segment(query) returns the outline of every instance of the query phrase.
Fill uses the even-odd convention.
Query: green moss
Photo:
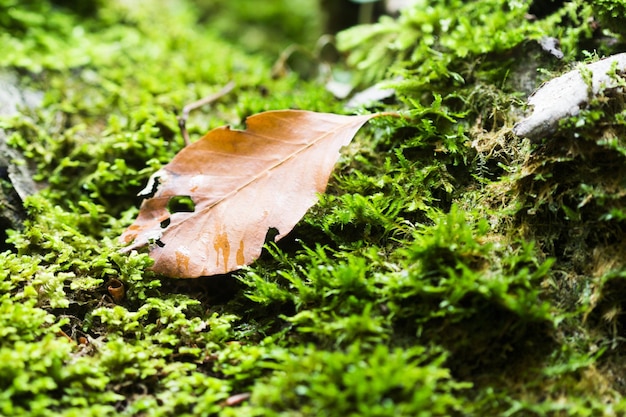
[[[393,78],[397,98],[376,108],[402,111],[404,118],[375,118],[345,151],[326,192],[287,238],[268,246],[257,263],[228,276],[179,281],[153,275],[147,254],[120,254],[117,238],[138,212],[136,195],[151,174],[183,148],[176,117],[184,105],[216,91],[232,79],[235,91],[191,116],[188,125],[193,140],[219,124],[241,127],[246,116],[265,110],[287,108],[344,112],[343,105],[314,80],[306,81],[294,73],[272,77],[272,66],[282,50],[294,42],[309,48],[318,37],[321,18],[315,2],[303,2],[295,12],[290,4],[278,1],[252,10],[234,2],[175,1],[151,2],[93,2],[87,9],[64,2],[0,0],[4,70],[20,76],[20,86],[44,92],[43,105],[0,120],[10,145],[23,154],[42,190],[24,200],[26,220],[21,230],[8,231],[8,251],[0,253],[0,412],[6,416],[198,415],[424,415],[617,415],[625,411],[622,362],[624,286],[624,102],[614,91],[605,91],[576,117],[564,121],[553,138],[535,143],[523,142],[509,133],[527,93],[574,61],[620,50],[620,43],[588,24],[596,14],[609,28],[618,2],[567,2],[535,20],[528,16],[534,2],[500,1],[422,1],[393,18],[339,33],[339,45],[348,55],[352,80],[362,86]],[[559,37],[565,57],[561,63],[535,45],[542,36]]]
[[[399,19],[383,18],[376,25],[358,26],[340,33],[338,41],[340,48],[351,51],[349,61],[364,72],[365,81],[400,75],[404,78],[401,88],[420,92],[433,85],[461,86],[463,81],[458,60],[470,61],[485,53],[506,51],[529,37],[536,39],[542,35],[541,30],[529,23],[525,16],[528,11],[528,3],[502,0],[486,1],[437,1],[431,2],[421,1],[413,7],[403,10]],[[382,36],[386,41],[380,42]]]
[[[271,361],[260,364],[273,370],[270,380],[259,380],[249,406],[240,410],[249,415],[292,415],[313,416],[339,414],[349,416],[385,416],[390,415],[409,416],[420,415],[441,416],[458,415],[472,411],[472,405],[459,400],[454,394],[468,388],[469,384],[459,384],[451,380],[449,371],[441,366],[444,359],[443,355],[427,352],[422,348],[390,351],[384,344],[366,351],[357,345],[352,345],[344,351],[327,352],[313,346],[304,346],[290,351],[276,352]]]
[[[192,0],[199,12],[198,20],[201,25],[210,26],[231,43],[241,45],[246,51],[267,54],[279,54],[292,43],[312,46],[317,40],[321,31],[321,19],[317,2],[310,0],[300,1],[296,8],[287,0],[268,2],[251,7],[246,1],[233,0]]]
[[[592,5],[593,9],[603,26],[604,25],[609,29],[623,36],[625,34],[623,26],[623,21],[626,11],[626,7],[622,2],[610,0],[601,0],[597,1],[594,1]]]

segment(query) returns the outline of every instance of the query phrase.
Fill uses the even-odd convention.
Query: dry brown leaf
[[[155,261],[153,270],[166,276],[182,278],[192,278],[226,273],[251,263],[259,257],[269,229],[274,228],[278,230],[277,240],[285,236],[317,200],[317,194],[324,192],[330,175],[339,156],[340,149],[349,143],[363,124],[379,114],[349,116],[282,109],[258,114],[247,118],[247,130],[243,131],[222,127],[211,131],[200,140],[185,148],[168,164],[154,174],[145,192],[154,195],[143,201],[137,220],[119,237],[123,243],[132,243],[125,248],[126,252],[149,244],[150,255]],[[181,210],[181,206],[187,199],[192,199],[191,208]]]

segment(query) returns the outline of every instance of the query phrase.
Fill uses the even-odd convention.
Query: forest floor
[[[626,117],[623,68],[613,67],[611,88],[593,89],[589,64],[624,50],[624,4],[618,1],[418,0],[398,14],[370,17],[374,23],[344,27],[334,36],[324,36],[326,29],[342,23],[328,1],[265,2],[185,0],[95,1],[82,6],[60,0],[0,1],[0,360],[0,416],[617,416],[626,414],[625,344],[626,262]],[[147,179],[185,147],[177,122],[183,106],[214,93],[232,81],[234,90],[190,114],[187,124],[192,143],[218,125],[244,129],[246,117],[269,110],[295,109],[344,114],[395,111],[403,116],[372,119],[343,151],[326,191],[286,238],[267,243],[259,260],[230,274],[192,279],[175,279],[153,273],[148,249],[125,253],[118,238],[137,216]],[[531,112],[526,100],[542,83],[576,69],[589,86],[588,103],[530,139],[513,128]]]

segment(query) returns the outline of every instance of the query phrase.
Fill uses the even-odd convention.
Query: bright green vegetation
[[[0,416],[614,416],[626,414],[623,305],[626,301],[626,111],[623,96],[608,90],[576,117],[564,121],[556,135],[533,144],[514,137],[510,129],[522,113],[526,96],[544,80],[570,69],[574,63],[623,50],[623,39],[609,31],[624,28],[622,1],[571,1],[544,13],[528,1],[422,0],[395,19],[384,17],[375,25],[350,28],[337,36],[338,47],[348,54],[349,67],[337,62],[335,69],[362,89],[383,80],[398,90],[395,102],[374,108],[402,112],[406,117],[372,120],[346,151],[327,192],[286,239],[271,245],[253,266],[228,276],[179,281],[153,275],[147,254],[120,254],[117,238],[138,212],[137,194],[151,174],[183,147],[176,117],[184,105],[216,91],[232,79],[237,89],[211,106],[191,115],[188,125],[193,139],[219,124],[242,125],[246,116],[269,109],[292,108],[345,113],[344,104],[325,90],[319,74],[271,73],[278,55],[294,41],[312,51],[323,21],[315,2],[259,2],[252,10],[234,1],[100,1],[68,9],[65,2],[0,0],[1,71],[19,75],[22,88],[45,92],[41,106],[0,120],[10,145],[25,155],[43,189],[26,200],[27,222],[11,231],[0,257]],[[559,37],[565,57],[560,61],[536,45],[543,36]],[[126,287],[125,297],[115,301],[107,289],[118,280]],[[243,392],[251,395],[240,403],[228,399]]]

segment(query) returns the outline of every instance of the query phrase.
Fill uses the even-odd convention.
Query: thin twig
[[[191,111],[201,107],[207,104],[214,102],[225,95],[232,91],[235,85],[232,81],[227,84],[218,92],[194,102],[187,105],[183,108],[182,113],[178,118],[178,122],[180,130],[186,146],[190,145],[190,141],[188,133],[186,127],[186,122]]]
[[[76,342],[66,333],[62,330],[59,329],[57,332],[57,336],[63,337],[67,339],[70,343],[76,344]]]
[[[238,405],[247,400],[251,397],[251,393],[247,392],[248,393],[242,393],[233,395],[226,399],[223,403],[224,406],[234,406]]]

